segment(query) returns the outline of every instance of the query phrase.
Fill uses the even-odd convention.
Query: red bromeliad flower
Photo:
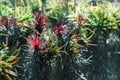
[[[34,40],[32,44],[33,45],[35,50],[38,51],[40,48],[40,42],[39,37],[38,39],[35,33],[34,36]]]
[[[61,22],[55,29],[53,32],[54,32],[54,34],[58,35],[60,37],[64,35],[65,33],[65,31],[67,27],[66,25],[62,25]]]
[[[34,34],[34,39],[32,40],[33,39],[28,39],[29,43],[31,44],[35,51],[38,51],[44,48],[48,41],[46,41],[42,43],[41,44],[42,36],[39,38],[38,39],[36,34]]]
[[[47,25],[48,23],[47,17],[41,14],[43,13],[40,12],[36,13],[35,17],[36,15],[35,20],[35,26],[36,30],[37,30],[41,33],[43,30],[43,26]]]
[[[0,21],[1,24],[5,26],[8,26],[9,24],[9,22],[8,17],[4,17],[6,18],[1,18]]]

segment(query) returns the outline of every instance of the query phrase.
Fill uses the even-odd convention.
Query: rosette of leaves
[[[90,5],[89,2],[82,2],[80,5],[79,3],[77,7],[76,5],[76,13],[71,16],[70,14],[70,21],[72,17],[72,21],[74,21],[76,25],[77,23],[79,27],[79,25],[78,22],[83,23],[85,23],[81,25],[84,27],[81,27],[82,31],[83,31],[85,32],[81,35],[86,36],[86,31],[87,33],[90,32],[90,34],[93,33],[91,37],[91,38],[100,33],[104,33],[108,35],[111,31],[118,31],[118,26],[120,22],[119,17],[120,10],[119,9],[119,5],[117,4],[112,3],[104,1],[100,3],[96,1],[96,5]]]
[[[93,38],[91,39],[96,40],[93,42],[97,42],[98,38],[97,40],[96,38],[104,37],[105,40],[111,32],[113,32],[117,33],[119,29],[118,26],[120,21],[119,20],[119,12],[120,14],[119,6],[113,3],[113,4],[108,2],[104,2],[106,3],[99,4],[96,6],[92,6],[87,8],[88,11],[86,11],[88,14],[87,18],[88,20],[87,26],[92,30],[96,33],[95,34]]]
[[[41,34],[43,33],[43,31],[47,25],[48,24],[48,20],[47,17],[40,12],[37,12],[35,15],[35,22],[34,20],[35,25],[35,29]]]
[[[104,30],[114,29],[112,30],[117,29],[118,20],[117,19],[119,12],[120,14],[119,9],[112,9],[114,6],[110,7],[109,5],[109,7],[106,11],[106,7],[102,5],[103,6],[99,6],[93,7],[95,6],[91,7],[95,10],[93,11],[94,10],[89,10],[88,14],[89,12],[88,20],[89,18],[89,22],[88,26],[89,24],[92,28],[92,26],[97,28],[97,27]],[[111,8],[112,10],[110,13],[109,8]]]
[[[34,36],[31,38],[30,39],[29,37],[25,39],[28,41],[29,50],[28,51],[29,55],[31,55],[31,61],[27,61],[31,63],[26,65],[30,65],[32,66],[28,69],[26,70],[33,72],[31,73],[27,72],[32,76],[30,77],[26,77],[29,79],[34,79],[32,80],[37,79],[47,79],[47,76],[46,75],[50,72],[48,71],[50,66],[48,66],[49,58],[51,56],[48,56],[49,52],[48,54],[48,48],[49,50],[48,45],[49,41],[43,38],[45,37],[43,35],[39,35],[35,33],[34,32]],[[47,73],[45,75],[41,75],[44,73]]]
[[[12,18],[14,19],[8,19],[8,17],[5,17],[0,19],[1,27],[1,32],[2,34],[6,34],[8,36],[1,37],[1,40],[3,43],[4,41],[5,43],[6,37],[9,43],[7,44],[10,45],[18,42],[19,41],[20,33],[20,29],[16,24],[16,19]]]
[[[48,40],[44,41],[44,39],[42,35],[40,37],[37,36],[36,33],[34,33],[34,38],[33,39],[27,39],[28,42],[29,42],[30,47],[34,52],[33,55],[40,55],[38,56],[39,57],[39,60],[41,63],[44,63],[46,59],[47,56],[46,51],[47,51],[47,48],[46,45],[48,44]],[[43,41],[44,41],[44,42]],[[37,57],[37,56],[36,57]]]
[[[55,47],[52,48],[54,51],[54,49],[55,48],[59,48],[57,49],[55,49],[55,50],[58,50],[59,54],[59,55],[63,61],[63,63],[65,59],[69,59],[68,60],[70,59],[70,61],[75,59],[76,57],[82,53],[82,49],[83,50],[86,48],[88,48],[86,47],[91,44],[89,42],[86,37],[85,39],[82,35],[81,37],[81,33],[80,28],[75,27],[71,30],[68,29],[66,25],[60,24],[53,30],[53,34],[56,36],[54,41],[53,42]],[[55,42],[57,43],[54,43]],[[68,58],[65,58],[66,57]]]
[[[4,44],[0,44],[0,79],[5,80],[6,79],[7,80],[11,80],[15,78],[16,77],[17,79],[18,74],[16,70],[14,65],[17,64],[20,59],[19,53],[20,55],[20,49],[17,48],[17,45],[11,46],[12,47],[7,47],[7,45],[3,43]]]
[[[33,34],[33,28],[28,26],[30,26],[30,24],[26,23],[21,23],[21,24],[17,22],[17,19],[13,18],[9,19],[8,17],[2,17],[4,18],[0,18],[0,26],[1,24],[0,29],[1,27],[0,31],[1,35],[0,40],[0,42],[5,42],[6,38],[7,39],[9,43],[7,44],[9,45],[17,43],[21,45],[24,44],[26,44],[26,40],[24,39],[24,35],[26,37],[30,35],[32,32]]]
[[[116,4],[108,2],[105,2],[101,4],[97,4],[96,6],[88,6],[86,10],[88,10],[85,12],[89,15],[87,15],[88,22],[88,26],[92,26],[89,28],[91,28],[97,31],[101,31],[109,33],[110,30],[117,30],[118,28],[118,26],[117,26],[119,23],[119,17],[118,19],[120,11],[119,8],[120,7]]]

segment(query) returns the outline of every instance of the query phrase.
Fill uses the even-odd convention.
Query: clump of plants
[[[68,67],[69,67],[67,63],[72,63],[73,60],[77,58],[77,56],[82,56],[82,49],[86,47],[90,44],[89,41],[84,41],[86,40],[82,38],[79,33],[80,28],[78,27],[74,27],[76,28],[71,29],[65,24],[61,23],[59,24],[54,28],[49,28],[48,25],[49,25],[48,20],[46,16],[41,14],[40,12],[39,12],[35,14],[34,26],[33,26],[35,30],[33,30],[34,34],[33,33],[24,39],[28,40],[26,41],[29,43],[25,45],[29,47],[27,52],[31,54],[34,61],[32,61],[32,64],[36,64],[40,66],[42,66],[38,69],[42,71],[35,72],[35,74],[37,73],[41,74],[45,72],[46,72],[47,68],[45,71],[44,69],[47,65],[47,67],[49,66],[48,70],[48,74],[47,77],[40,75],[39,76],[43,77],[43,79],[47,79],[49,76],[49,68],[52,67],[53,62],[52,62],[55,58],[56,61],[54,62],[59,68],[62,72]],[[30,68],[32,68],[32,70],[34,70],[33,68],[37,69],[36,68],[35,66]],[[33,74],[34,77],[38,75],[35,75]],[[33,36],[32,37],[32,38],[29,37]],[[59,63],[59,67],[58,64],[56,64]],[[60,73],[56,74],[59,75],[59,74]]]
[[[5,78],[10,80],[12,79],[16,79],[20,78],[19,75],[23,73],[22,78],[28,77],[28,78],[25,79],[42,79],[47,80],[50,78],[54,80],[58,79],[59,80],[69,79],[70,80],[73,78],[77,80],[78,76],[82,79],[83,75],[81,77],[79,76],[80,72],[75,70],[80,68],[81,65],[89,62],[91,55],[87,55],[92,48],[96,49],[94,43],[96,44],[101,40],[106,40],[107,43],[107,39],[109,35],[110,37],[111,32],[118,34],[120,24],[120,10],[119,5],[106,2],[99,1],[97,2],[82,2],[79,4],[69,4],[67,5],[62,3],[58,1],[56,2],[61,5],[58,5],[54,4],[49,8],[50,7],[46,5],[48,4],[53,4],[46,1],[45,6],[39,2],[38,5],[35,4],[32,6],[28,4],[34,3],[34,0],[29,2],[31,3],[26,4],[27,1],[23,2],[24,4],[25,5],[21,5],[17,3],[16,6],[15,10],[11,9],[11,5],[7,6],[5,10],[3,5],[0,6],[0,44],[0,79],[4,79]],[[8,16],[5,16],[5,12],[9,12]],[[19,71],[20,68],[22,70],[23,66],[24,67],[23,71]],[[30,77],[24,75],[29,74],[29,76]],[[66,10],[68,7],[69,6],[69,10]],[[12,19],[13,15],[14,13],[14,19],[13,17]],[[55,77],[52,75],[56,75]],[[25,6],[27,7],[22,7]],[[22,64],[22,69],[21,67]],[[17,67],[20,66],[19,68]]]

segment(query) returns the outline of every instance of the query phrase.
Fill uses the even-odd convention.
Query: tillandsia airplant
[[[43,30],[46,25],[48,24],[47,17],[40,12],[37,12],[35,15],[35,29],[40,33],[42,33]]]
[[[0,78],[5,79],[6,77],[6,80],[11,80],[16,77],[18,76],[18,74],[15,70],[15,66],[13,65],[15,65],[19,62],[20,58],[20,54],[19,56],[20,52],[20,49],[16,47],[18,46],[16,45],[14,45],[10,47],[6,46],[8,45],[6,44],[2,43],[4,44],[0,44]]]

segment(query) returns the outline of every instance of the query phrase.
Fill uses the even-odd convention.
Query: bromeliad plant
[[[33,49],[34,53],[34,55],[40,55],[40,60],[41,62],[45,62],[46,56],[47,58],[46,50],[45,50],[47,43],[48,45],[48,41],[47,39],[44,43],[43,40],[43,36],[41,34],[41,37],[39,37],[35,34],[37,33],[34,33],[34,38],[32,39],[26,39],[29,43],[30,44],[30,48]]]
[[[2,43],[4,44],[0,44],[0,77],[1,79],[5,79],[6,77],[7,80],[11,80],[16,77],[18,76],[18,74],[15,69],[15,66],[13,65],[17,64],[20,59],[20,55],[19,57],[20,53],[20,48],[17,48],[17,45],[14,45],[10,47],[7,46],[7,44]]]
[[[77,37],[74,35],[74,32],[76,32],[78,28],[75,27],[73,30],[68,30],[70,29],[66,26],[68,25],[63,25],[62,23],[58,24],[52,31],[51,29],[49,30],[44,31],[45,27],[41,27],[48,24],[47,19],[48,18],[44,16],[39,12],[40,13],[36,13],[35,20],[35,28],[37,31],[35,31],[34,36],[34,38],[32,39],[27,38],[26,40],[28,41],[30,45],[28,45],[32,47],[30,48],[33,48],[35,56],[37,54],[41,55],[40,56],[40,61],[45,61],[49,58],[50,59],[56,57],[60,57],[64,60],[63,58],[66,56],[69,58],[75,58],[75,55],[81,53],[80,48],[81,46],[80,45],[87,46],[83,44],[81,44],[84,43],[84,39],[83,41],[81,37],[81,39],[82,43],[79,41],[79,45],[78,43],[77,38],[78,40],[78,34]],[[39,33],[37,33],[38,30]],[[40,38],[38,37],[39,35],[40,37]]]
[[[51,48],[49,49],[53,50],[51,49],[55,50],[52,52],[57,52],[56,56],[57,54],[61,59],[63,67],[64,65],[65,67],[67,63],[66,62],[67,60],[71,61],[75,59],[77,56],[82,55],[82,49],[83,49],[89,45],[89,41],[84,40],[84,37],[83,39],[80,33],[78,33],[80,30],[78,26],[74,27],[71,31],[69,28],[69,26],[65,25],[64,26],[61,22],[60,25],[59,23],[57,27],[56,25],[56,27],[53,31],[53,35],[55,35],[51,38],[53,38],[51,46]]]
[[[34,31],[34,37],[32,38],[26,38],[28,37],[24,38],[28,41],[30,49],[31,49],[32,52],[33,50],[33,56],[37,58],[37,55],[40,60],[39,61],[43,63],[44,63],[47,56],[46,52],[47,50],[45,49],[47,49],[46,45],[47,45],[49,41],[45,39],[44,40],[44,35],[45,31],[44,33],[45,26],[49,23],[47,21],[47,17],[43,15],[42,14],[41,12],[37,12],[35,15],[34,28],[32,29],[36,29],[32,31]]]
[[[48,23],[47,18],[47,17],[40,12],[37,12],[35,15],[35,29],[40,33],[42,33],[43,30]]]
[[[18,76],[17,70],[15,68],[17,64],[20,59],[20,45],[19,47],[20,43],[19,41],[20,35],[20,29],[16,24],[16,19],[8,19],[8,17],[4,17],[0,19],[0,28],[1,26],[0,33],[0,44],[1,42],[0,47],[0,71],[1,69],[0,74],[0,79],[4,79],[6,78],[7,80],[11,80],[17,78]]]
[[[105,2],[105,3],[97,5],[98,6],[93,6],[86,8],[89,9],[88,14],[89,14],[88,17],[88,27],[94,31],[95,33],[94,37],[93,37],[94,39],[92,40],[95,40],[94,43],[98,41],[97,40],[96,38],[101,38],[99,37],[103,38],[102,37],[105,39],[109,37],[108,36],[111,32],[115,32],[115,34],[118,32],[119,28],[118,26],[120,22],[119,16],[120,12],[119,6],[113,3],[114,4],[107,2]]]
[[[22,24],[18,24],[20,23],[16,20],[18,19],[13,18],[9,19],[8,17],[2,17],[4,18],[0,18],[0,31],[1,37],[0,38],[0,42],[5,42],[6,39],[8,39],[8,43],[9,41],[8,46],[9,46],[15,43],[19,43],[21,45],[24,43],[26,43],[21,40],[24,40],[25,41],[24,36],[28,36],[31,32],[33,32],[32,28],[27,26],[29,25],[30,27],[30,25],[26,23],[25,25],[24,21]]]
[[[16,24],[16,19],[12,18],[14,19],[8,19],[6,16],[5,18],[1,18],[0,20],[1,28],[1,34],[4,34],[8,36],[6,36],[0,37],[1,38],[0,42],[5,42],[6,38],[7,38],[9,43],[8,46],[17,42],[20,36],[20,29]]]
[[[32,41],[32,39],[28,39],[29,43],[30,43],[31,47],[32,48],[36,51],[39,52],[39,50],[44,50],[42,49],[46,47],[45,46],[48,41],[46,41],[43,43],[41,43],[41,42],[43,38],[43,37],[42,35],[39,39],[36,34],[37,33],[34,33],[34,37]]]

